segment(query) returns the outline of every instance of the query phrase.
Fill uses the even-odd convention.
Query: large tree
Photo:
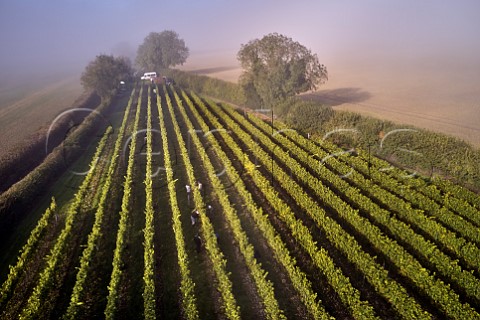
[[[144,40],[144,41],[139,47],[137,51],[136,63],[141,70],[148,71],[156,71],[173,66],[184,63],[188,57],[189,53],[189,50],[186,46],[184,40],[179,38],[179,35],[175,32],[170,30],[166,30],[160,33],[151,32]]]
[[[86,67],[81,77],[81,82],[85,89],[93,89],[103,98],[107,96],[113,92],[113,90],[118,88],[120,84],[120,81],[124,81],[129,80],[132,76],[132,69],[130,59],[123,57],[115,57],[111,55],[98,55],[95,60],[91,61]]]
[[[257,105],[260,103],[267,107],[271,107],[276,103],[302,92],[316,89],[318,85],[323,83],[328,79],[327,70],[324,65],[319,63],[317,55],[313,53],[301,44],[283,35],[273,33],[265,36],[261,39],[256,39],[242,45],[237,57],[244,71],[240,79],[240,82],[244,88],[248,101]]]

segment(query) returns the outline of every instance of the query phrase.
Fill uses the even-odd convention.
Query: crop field
[[[6,156],[17,145],[22,142],[41,128],[46,130],[50,121],[58,114],[71,106],[74,102],[82,93],[82,88],[77,78],[70,77],[63,80],[51,80],[31,89],[28,84],[19,85],[19,87],[0,87],[0,144],[2,148],[0,151],[0,158]],[[21,126],[17,125],[19,121],[23,122]]]
[[[106,129],[72,199],[58,204],[54,198],[34,227],[8,274],[0,274],[0,319],[138,319],[413,319],[480,319],[480,195],[437,178],[429,180],[399,169],[365,151],[346,152],[325,140],[312,140],[276,121],[271,123],[174,86],[155,86],[138,83],[132,91],[121,122]]]
[[[328,82],[320,87],[318,91],[302,94],[303,98],[331,106],[336,110],[345,110],[373,117],[443,133],[463,139],[476,147],[480,147],[480,130],[478,126],[480,119],[480,109],[478,87],[480,80],[479,74],[470,70],[478,70],[478,65],[473,68],[471,63],[460,63],[452,69],[446,66],[435,66],[435,62],[426,63],[421,59],[402,64],[395,59],[395,63],[368,58],[353,61],[348,57],[337,56],[326,61],[330,70],[336,71],[329,77]],[[193,57],[181,68],[187,71],[236,83],[242,73],[242,69],[235,61],[227,58],[236,56],[234,52],[207,56]],[[462,73],[462,79],[453,79],[451,75]]]

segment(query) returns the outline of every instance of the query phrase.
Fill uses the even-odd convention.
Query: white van
[[[155,72],[146,72],[141,78],[141,80],[148,80],[153,81],[153,79],[157,77],[157,73]]]

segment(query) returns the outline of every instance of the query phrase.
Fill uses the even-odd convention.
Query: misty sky
[[[15,72],[56,67],[81,69],[99,53],[134,56],[138,45],[149,32],[170,29],[177,31],[190,48],[192,60],[195,56],[222,53],[235,64],[235,55],[241,44],[271,32],[279,32],[291,37],[316,52],[321,62],[327,65],[337,59],[351,60],[355,63],[363,59],[396,60],[407,65],[413,59],[480,59],[480,1],[419,1],[415,0],[389,1],[374,0],[296,1],[271,0],[267,1],[173,0],[169,1],[119,0],[0,0],[0,69],[4,75]]]
[[[317,53],[320,62],[326,65],[329,73],[329,80],[318,93],[331,99],[339,95],[345,100],[345,92],[353,93],[353,99],[339,107],[403,123],[407,123],[456,135],[480,146],[480,0],[297,0],[246,0],[238,1],[214,0],[0,0],[0,87],[6,88],[25,85],[25,79],[30,79],[29,83],[40,83],[38,76],[60,79],[59,72],[78,79],[87,64],[99,54],[123,55],[134,59],[138,46],[151,31],[176,30],[190,49],[190,56],[183,68],[201,70],[218,67],[238,68],[216,75],[235,82],[240,72],[236,54],[242,44],[275,31],[290,37]]]

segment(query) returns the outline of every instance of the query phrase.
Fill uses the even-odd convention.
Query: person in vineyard
[[[254,252],[254,258],[258,261],[261,257],[260,253],[255,247]]]
[[[202,183],[199,181],[196,182],[197,187],[200,192],[200,195],[201,193],[203,197],[205,195],[202,193],[203,187]]]
[[[196,224],[197,222],[198,224],[199,218],[199,214],[198,209],[197,211],[196,209],[192,211],[191,218],[192,226]]]
[[[194,226],[196,221],[194,215],[192,214],[190,218],[191,218],[192,227],[193,226]]]
[[[207,208],[207,214],[210,216],[212,216],[213,210],[213,208],[210,203],[209,205],[208,203]]]
[[[200,237],[197,232],[197,234],[195,234],[194,238],[195,246],[196,244],[196,249],[197,253],[200,253],[202,246],[202,241]]]
[[[191,189],[190,185],[187,184],[185,187],[186,187],[186,191],[187,195],[188,204],[190,204],[190,197]]]

